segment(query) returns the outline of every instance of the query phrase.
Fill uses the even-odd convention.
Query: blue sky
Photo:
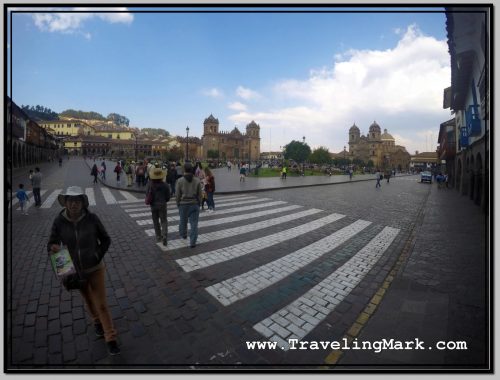
[[[204,119],[212,113],[220,122],[220,131],[231,131],[236,125],[243,133],[247,124],[254,120],[261,126],[261,151],[275,150],[294,139],[305,140],[313,148],[324,146],[334,153],[342,150],[348,139],[347,132],[354,121],[364,135],[374,120],[396,138],[396,143],[406,146],[410,153],[436,149],[439,124],[451,118],[450,111],[442,109],[442,90],[450,84],[449,56],[447,49],[444,13],[403,13],[244,13],[134,13],[132,8],[120,8],[123,13],[40,13],[13,13],[12,38],[12,95],[17,104],[43,105],[57,112],[70,108],[107,114],[114,112],[129,117],[132,126],[167,129],[172,134],[184,136],[187,125],[191,135],[202,137]]]

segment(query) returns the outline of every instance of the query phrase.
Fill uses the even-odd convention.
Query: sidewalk
[[[490,287],[488,280],[491,262],[491,252],[487,252],[486,215],[466,197],[461,196],[455,189],[439,189],[433,183],[427,200],[422,208],[409,239],[395,268],[365,311],[367,315],[362,315],[350,330],[352,340],[376,342],[385,338],[406,341],[425,341],[426,350],[386,350],[379,353],[369,350],[354,350],[332,353],[327,360],[341,368],[357,368],[361,365],[376,365],[380,363],[393,363],[395,369],[414,368],[414,364],[447,368],[459,368],[462,364],[468,367],[485,368],[491,331],[488,331],[489,317],[488,310]],[[435,349],[437,341],[454,342],[466,342],[468,350]]]
[[[285,181],[278,177],[255,177],[251,175],[247,177],[244,182],[240,182],[239,177],[239,172],[236,167],[229,171],[225,168],[211,169],[214,175],[216,184],[216,194],[221,195],[226,195],[244,192],[247,193],[282,189],[287,188],[297,188],[315,186],[331,185],[344,183],[366,181],[375,181],[375,174],[364,174],[354,175],[351,181],[348,175],[316,176],[295,177],[289,176]],[[145,187],[138,187],[135,182],[132,187],[126,187],[126,176],[122,174],[120,186],[116,181],[116,174],[112,171],[116,165],[116,161],[112,161],[106,160],[106,181],[100,181],[106,186],[114,189],[125,190],[132,192],[145,193]],[[88,158],[85,162],[90,169],[95,161]],[[397,174],[396,178],[409,175],[406,174]],[[99,166],[102,161],[96,160],[95,163]],[[415,180],[420,179],[416,175]]]

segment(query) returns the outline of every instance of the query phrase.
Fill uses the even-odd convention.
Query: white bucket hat
[[[79,186],[71,186],[66,189],[66,191],[58,195],[58,202],[59,202],[61,206],[65,207],[65,200],[66,196],[81,196],[83,200],[83,206],[84,208],[88,208],[89,204],[88,198],[87,196]]]

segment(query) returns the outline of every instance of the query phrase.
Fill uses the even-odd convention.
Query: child
[[[29,200],[28,196],[24,190],[24,186],[23,184],[19,184],[19,188],[16,193],[16,196],[19,200],[20,209],[21,211],[24,215],[28,215],[27,211],[24,210],[25,203],[28,202],[29,202]]]

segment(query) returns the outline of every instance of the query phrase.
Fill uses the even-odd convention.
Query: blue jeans
[[[182,237],[187,236],[187,225],[188,219],[190,226],[190,245],[195,245],[197,240],[198,232],[198,224],[199,214],[200,208],[198,204],[188,204],[184,205],[180,204],[179,207],[180,222],[179,223],[179,232]]]
[[[215,209],[215,205],[213,197],[214,197],[214,192],[207,192],[207,201],[208,209],[210,209],[214,210]]]

